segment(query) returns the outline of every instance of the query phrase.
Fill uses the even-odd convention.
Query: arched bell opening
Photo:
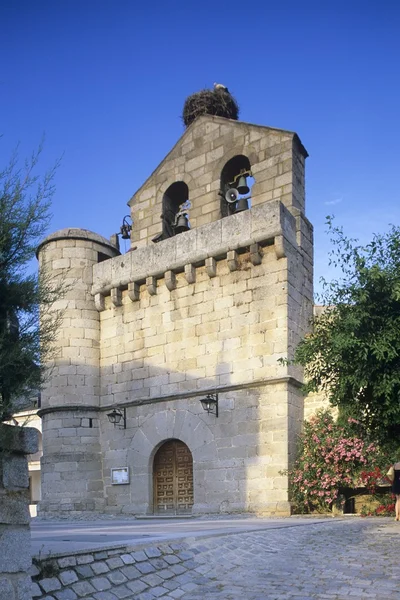
[[[189,216],[188,210],[190,206],[188,186],[181,180],[170,185],[163,195],[161,221],[162,219],[162,233],[153,238],[153,242],[158,242],[162,240],[167,239],[190,229]]]
[[[243,155],[237,155],[228,161],[222,169],[220,183],[220,192],[221,200],[220,205],[221,217],[225,217],[248,209],[251,205],[251,188],[254,183],[254,179],[251,172],[251,167],[249,159]]]
[[[191,513],[194,501],[193,492],[193,458],[190,450],[185,443],[177,439],[172,439],[163,443],[156,452],[153,462],[153,510],[154,514],[174,515]]]

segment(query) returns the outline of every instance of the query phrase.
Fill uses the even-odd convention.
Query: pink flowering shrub
[[[300,438],[300,445],[298,457],[292,468],[288,472],[290,487],[290,498],[297,512],[324,511],[331,510],[334,504],[338,503],[340,490],[354,488],[367,482],[370,487],[382,473],[374,470],[382,463],[382,458],[378,448],[374,443],[366,441],[354,433],[358,422],[350,418],[347,426],[338,425],[330,412],[321,410],[305,424],[303,433]],[[368,477],[367,473],[375,474]]]

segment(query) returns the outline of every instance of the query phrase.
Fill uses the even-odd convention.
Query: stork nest
[[[218,89],[214,90],[204,89],[188,97],[185,102],[183,109],[183,113],[182,117],[186,128],[199,116],[206,114],[224,117],[230,119],[238,120],[239,112],[239,107],[233,96],[227,91]]]

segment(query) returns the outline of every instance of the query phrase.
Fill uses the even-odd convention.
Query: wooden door
[[[157,452],[154,458],[153,470],[154,502],[154,514],[181,514],[190,513],[193,505],[193,462],[191,453],[188,447],[182,442],[178,440],[171,440],[164,443]]]

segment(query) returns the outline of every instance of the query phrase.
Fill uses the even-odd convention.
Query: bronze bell
[[[245,176],[241,176],[238,181],[237,188],[238,191],[240,195],[248,194],[250,190],[248,186],[247,185],[246,177]]]
[[[190,229],[189,222],[187,214],[182,214],[178,216],[177,222],[175,228],[175,233],[180,233],[191,230]]]
[[[248,207],[248,202],[246,198],[240,198],[237,203],[235,210],[235,213],[241,212],[247,210],[248,210],[249,206]]]

